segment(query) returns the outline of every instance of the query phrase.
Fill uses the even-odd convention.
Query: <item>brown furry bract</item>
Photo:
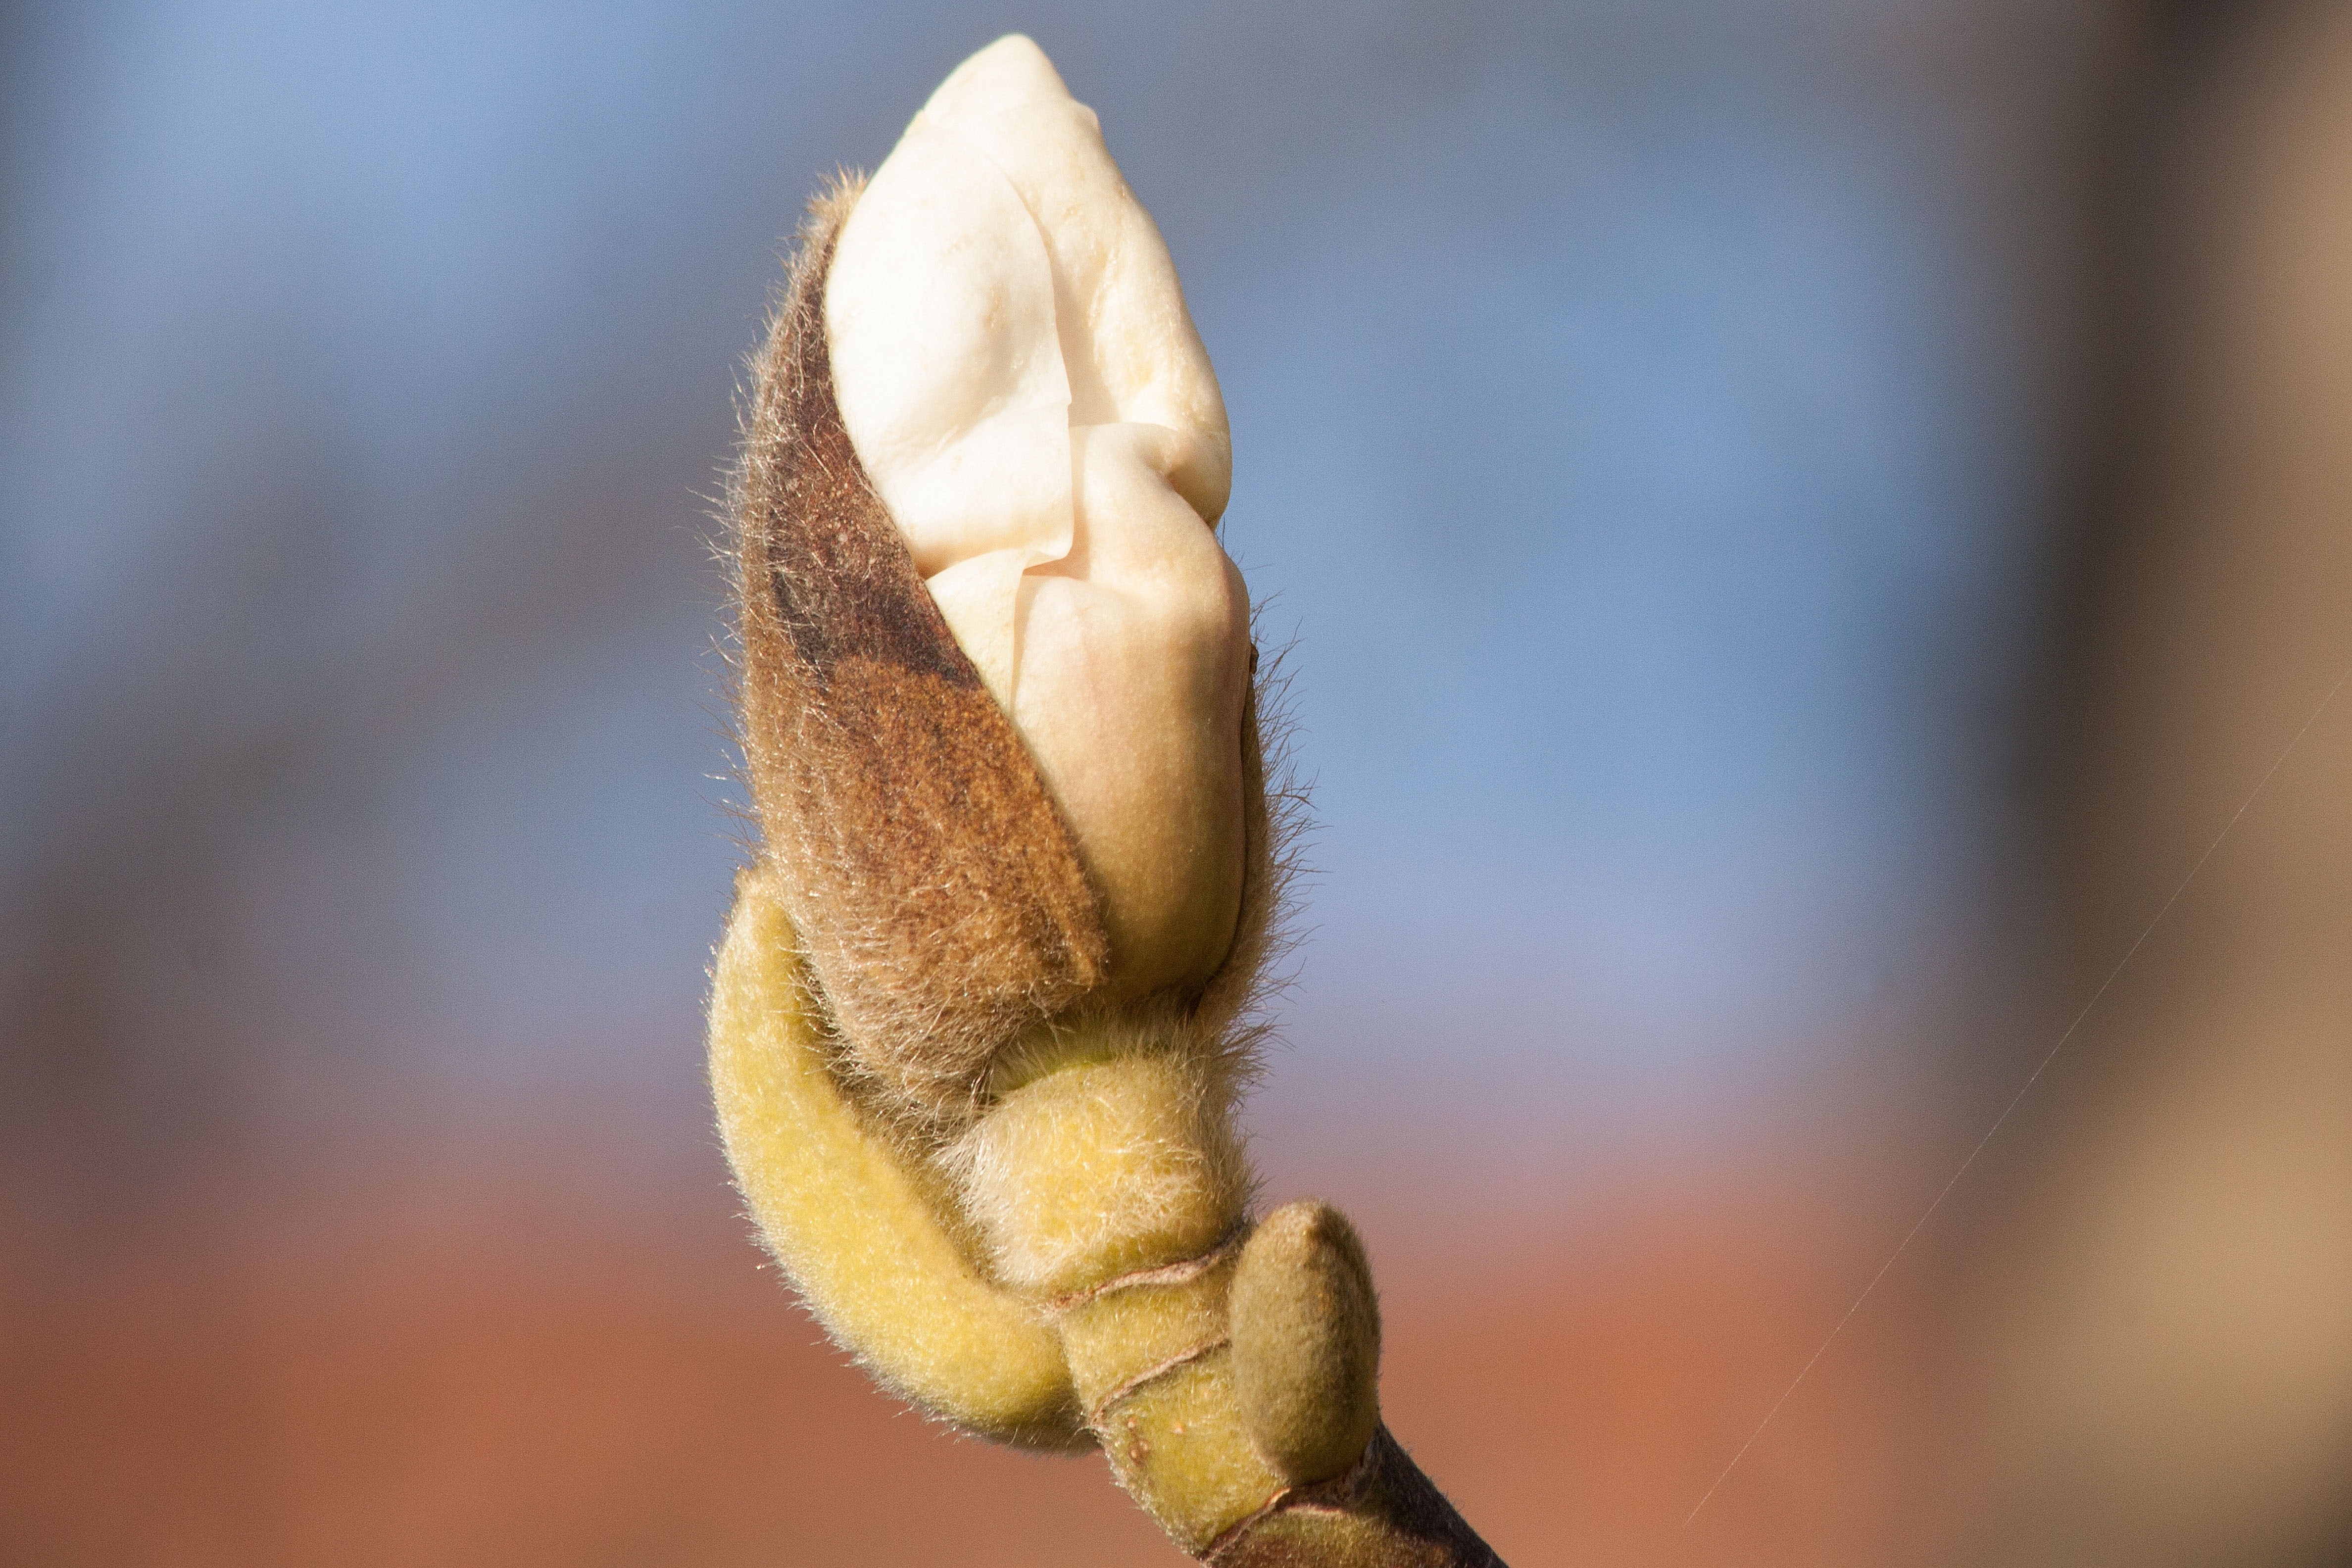
[[[952,1120],[997,1048],[1074,1002],[1103,977],[1107,939],[1070,833],[1015,731],[950,634],[852,447],[835,400],[823,309],[824,281],[838,229],[863,187],[852,179],[816,199],[759,368],[736,491],[743,746],[769,858],[782,877],[790,915],[850,1070],[901,1111]]]
[[[1017,732],[955,640],[851,444],[836,402],[824,310],[824,287],[836,238],[865,183],[849,175],[814,199],[758,366],[731,500],[737,547],[741,739],[764,843],[847,1074],[885,1115],[928,1136],[950,1135],[982,1107],[991,1063],[1016,1041],[1045,1039],[1106,980],[1107,935],[1072,833]],[[1143,997],[1119,1010],[1173,1023],[1192,1040],[1245,1055],[1223,1035],[1252,1001],[1265,958],[1282,869],[1274,855],[1255,701],[1243,724],[1249,842],[1246,892],[1232,953],[1200,995]]]

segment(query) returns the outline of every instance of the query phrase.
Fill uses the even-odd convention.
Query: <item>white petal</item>
[[[916,128],[874,178],[842,230],[828,280],[825,310],[836,395],[852,443],[926,577],[974,554],[1021,547],[1050,560],[1066,550],[1069,527],[1068,382],[1055,330],[1051,266],[1033,219],[1008,181],[953,135]]]
[[[1230,439],[1223,401],[1160,236],[1110,159],[1093,111],[1076,102],[1036,46],[1016,36],[982,49],[942,84],[857,202],[839,238],[824,302],[836,390],[847,433],[960,643],[1020,731],[1076,835],[1082,858],[1104,902],[1115,987],[1139,992],[1208,977],[1229,948],[1239,905],[1244,846],[1239,741],[1248,661],[1246,593],[1212,531],[1231,488]]]

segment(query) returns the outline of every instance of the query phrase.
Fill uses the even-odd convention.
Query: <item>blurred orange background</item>
[[[1183,1560],[1092,1459],[1043,1460],[956,1438],[879,1395],[784,1298],[719,1200],[618,1228],[520,1186],[496,1164],[450,1186],[395,1172],[225,1226],[207,1220],[132,1247],[67,1287],[15,1278],[0,1371],[8,1420],[0,1494],[13,1563],[1172,1563]],[[1938,1514],[1935,1403],[1906,1282],[1858,1320],[1694,1523],[1685,1520],[1876,1263],[1874,1236],[1835,1221],[1832,1205],[1749,1171],[1740,1184],[1621,1194],[1580,1224],[1493,1226],[1470,1258],[1393,1245],[1378,1255],[1387,1325],[1382,1400],[1391,1424],[1507,1560],[1718,1563],[1889,1562]]]

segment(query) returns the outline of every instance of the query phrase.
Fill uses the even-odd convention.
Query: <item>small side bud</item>
[[[1295,1486],[1343,1475],[1362,1457],[1378,1425],[1377,1379],[1381,1328],[1370,1269],[1360,1238],[1345,1216],[1327,1204],[1308,1199],[1280,1208],[1253,1233],[1239,1260],[1231,1292],[1232,1369],[1243,1424],[1264,1459]]]

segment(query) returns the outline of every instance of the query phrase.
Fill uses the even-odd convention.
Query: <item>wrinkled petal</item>
[[[947,79],[873,180],[842,230],[824,300],[836,392],[847,432],[959,643],[1020,731],[1071,826],[1105,910],[1114,988],[1131,994],[1206,980],[1229,949],[1240,902],[1244,848],[1240,731],[1248,682],[1247,594],[1213,532],[1231,488],[1230,437],[1221,395],[1160,234],[1109,157],[1092,110],[1075,101],[1037,47],[1016,36],[985,48]]]

